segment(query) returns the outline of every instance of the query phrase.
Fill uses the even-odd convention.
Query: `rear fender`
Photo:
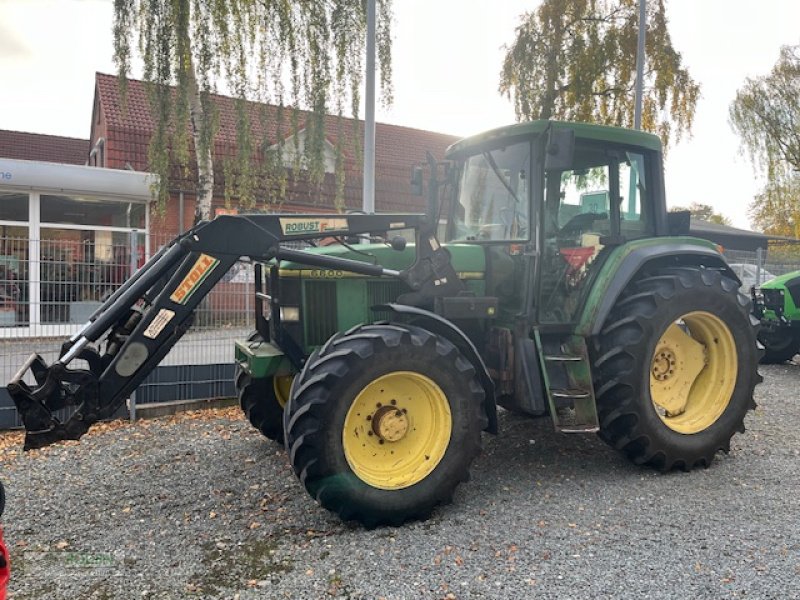
[[[635,242],[628,246],[622,246],[604,263],[580,315],[576,333],[586,337],[598,335],[606,319],[620,296],[637,274],[647,267],[657,266],[695,266],[718,270],[741,285],[740,280],[718,252],[711,247],[708,242],[686,238],[677,238],[682,241],[678,243],[644,243],[637,246]]]
[[[374,307],[373,310],[390,311],[407,320],[411,320],[432,332],[449,340],[474,366],[479,380],[485,392],[484,407],[488,421],[486,431],[494,434],[498,433],[498,425],[494,383],[482,358],[473,343],[463,331],[451,322],[434,313],[427,310],[411,306],[393,303]]]

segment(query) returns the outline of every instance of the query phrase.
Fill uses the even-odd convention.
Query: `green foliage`
[[[638,26],[638,0],[543,0],[539,8],[522,16],[515,40],[507,49],[501,73],[500,92],[513,99],[518,120],[554,118],[628,127],[633,127]],[[672,46],[663,0],[650,1],[647,6],[646,57],[642,121],[642,129],[659,134],[666,148],[672,140],[691,130],[700,88],[683,65],[681,55]]]
[[[115,0],[114,55],[124,92],[134,53],[142,57],[155,126],[149,154],[150,168],[162,178],[158,195],[163,204],[167,197],[171,161],[188,166],[192,147],[198,160],[199,179],[198,190],[202,193],[205,177],[210,177],[209,190],[213,184],[213,165],[204,165],[202,158],[213,151],[218,122],[211,96],[223,82],[237,100],[237,159],[223,161],[227,201],[235,195],[244,206],[251,205],[258,178],[286,193],[286,174],[280,154],[284,135],[283,106],[292,105],[291,124],[295,137],[300,127],[297,108],[312,111],[305,121],[305,155],[301,160],[312,185],[320,185],[324,179],[325,115],[331,113],[343,117],[346,104],[352,117],[358,116],[366,39],[366,2],[358,0]],[[383,102],[391,103],[391,0],[377,0],[378,13],[376,43]],[[261,141],[254,139],[244,99],[279,105],[277,122]],[[343,135],[338,135],[336,193],[343,194],[343,161],[341,157]]]
[[[689,211],[692,217],[708,222],[722,225],[731,226],[732,222],[728,217],[720,213],[715,212],[714,208],[710,205],[694,202],[687,207],[682,207],[678,206],[670,209],[670,212]]]
[[[770,234],[796,237],[800,237],[800,181],[797,174],[800,169],[800,46],[783,46],[778,61],[768,75],[746,79],[730,108],[730,124],[740,137],[743,148],[757,169],[766,174],[767,182],[762,192],[755,197],[750,208],[750,216],[755,226]]]
[[[772,183],[790,176],[800,169],[800,46],[783,46],[778,61],[768,75],[746,79],[730,108],[730,122],[734,130],[740,135],[743,147],[757,167],[764,170]]]
[[[800,237],[800,178],[796,177],[769,182],[761,193],[756,196],[749,210],[749,215],[755,227],[767,234],[790,237]]]

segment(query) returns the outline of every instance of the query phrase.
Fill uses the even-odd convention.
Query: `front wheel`
[[[800,349],[800,331],[786,327],[781,327],[770,331],[762,330],[759,334],[758,338],[764,347],[764,354],[760,361],[765,364],[779,364],[791,359],[797,354]]]
[[[711,464],[718,450],[728,451],[731,438],[736,431],[744,431],[743,420],[748,410],[755,407],[753,388],[761,379],[757,371],[758,355],[756,336],[758,321],[750,315],[750,303],[738,290],[736,282],[714,270],[688,266],[658,270],[635,280],[623,294],[594,343],[593,356],[596,394],[601,438],[639,464],[646,464],[666,471],[675,468],[686,470]]]
[[[311,496],[345,520],[354,519],[367,526],[398,525],[410,519],[425,519],[436,505],[449,502],[457,485],[468,478],[470,465],[481,449],[481,432],[487,421],[483,406],[484,391],[477,378],[475,368],[448,340],[422,328],[409,325],[365,325],[335,336],[310,357],[294,386],[284,416],[285,441],[294,470]]]
[[[238,371],[235,379],[240,408],[251,425],[267,438],[283,444],[283,411],[287,400],[293,377],[289,376],[276,376],[260,379],[253,378],[246,372],[237,366]]]
[[[284,440],[283,433],[283,411],[289,396],[293,375],[277,375],[264,378],[254,378],[237,363],[235,376],[234,380],[240,407],[248,421],[263,435],[269,439],[282,444]],[[258,331],[252,331],[246,340],[250,341],[263,341]]]

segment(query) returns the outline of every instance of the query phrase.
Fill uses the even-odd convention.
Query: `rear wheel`
[[[309,359],[294,388],[284,416],[286,445],[295,471],[311,496],[345,520],[355,519],[368,526],[387,524],[398,525],[410,519],[425,519],[436,505],[450,502],[456,486],[468,479],[470,464],[480,451],[481,432],[487,421],[482,405],[484,393],[472,364],[446,339],[421,328],[408,325],[365,325],[335,336]]]
[[[748,409],[754,408],[753,389],[758,382],[756,334],[758,323],[750,314],[750,303],[738,290],[736,282],[713,270],[689,267],[661,270],[640,278],[623,294],[594,344],[595,385],[601,438],[639,464],[647,464],[663,470],[678,468],[689,470],[697,466],[709,466],[718,450],[728,451],[731,438],[736,431],[744,431],[743,420]]]
[[[797,354],[800,349],[800,332],[792,328],[784,327],[768,331],[763,329],[759,334],[758,339],[764,345],[765,350],[760,362],[766,364],[779,364],[791,359]]]

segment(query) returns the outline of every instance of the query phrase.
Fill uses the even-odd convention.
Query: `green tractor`
[[[757,338],[764,347],[764,353],[761,359],[761,363],[772,364],[782,363],[794,357],[800,350],[800,271],[795,271],[779,276],[753,288],[753,313],[761,320],[762,326]]]
[[[287,260],[270,266],[270,293],[279,298],[280,326],[305,358],[298,369],[272,332],[237,344],[240,399],[250,421],[266,435],[286,444],[293,466],[308,492],[330,511],[366,522],[397,523],[412,517],[425,517],[437,503],[448,501],[480,449],[480,430],[496,430],[495,404],[535,417],[549,414],[559,432],[595,432],[634,461],[664,470],[707,466],[742,425],[758,380],[756,330],[737,280],[711,242],[676,236],[686,224],[666,212],[659,138],[648,134],[600,126],[535,122],[507,127],[461,141],[448,149],[449,169],[428,191],[442,196],[434,222],[458,281],[443,280],[452,290],[422,294],[402,282],[332,269],[311,269]],[[414,263],[415,247],[388,244],[319,247],[318,254],[375,262],[402,271]],[[420,244],[440,244],[431,237]]]
[[[427,214],[269,215],[224,216],[196,227],[157,255],[104,305],[82,331],[67,342],[53,366],[34,354],[8,386],[28,430],[26,449],[80,436],[95,421],[111,414],[188,328],[197,303],[241,256],[253,259],[256,282],[255,332],[236,346],[238,396],[249,421],[268,438],[284,443],[300,483],[319,504],[343,518],[372,526],[426,518],[437,505],[449,502],[480,452],[482,432],[498,433],[497,406],[532,417],[549,415],[559,432],[595,433],[634,462],[664,471],[708,466],[742,425],[758,381],[757,319],[751,316],[749,299],[739,293],[740,282],[711,242],[688,237],[688,214],[666,212],[660,140],[648,133],[594,125],[537,121],[494,130],[453,144],[443,164],[428,158]],[[66,423],[57,422],[51,412],[74,403],[79,408]],[[89,369],[68,368],[74,358],[85,359]],[[22,378],[30,369],[38,384],[31,388]],[[411,181],[423,188],[421,167]]]

